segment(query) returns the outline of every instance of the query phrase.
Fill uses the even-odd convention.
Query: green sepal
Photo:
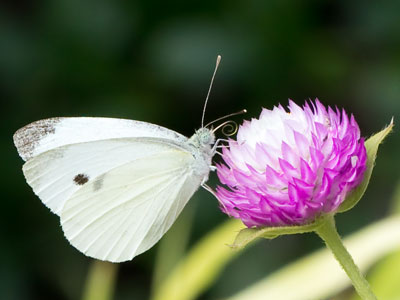
[[[386,128],[372,136],[365,142],[365,145],[367,153],[367,166],[366,170],[364,174],[364,178],[360,185],[351,192],[342,203],[339,207],[337,211],[338,213],[347,211],[355,206],[359,201],[362,197],[368,186],[375,163],[377,153],[379,146],[387,135],[390,133],[394,125],[393,118],[390,123]]]
[[[251,242],[258,238],[273,239],[281,235],[297,234],[310,232],[315,231],[316,228],[323,224],[326,216],[318,218],[311,223],[303,225],[290,226],[274,227],[270,227],[248,228],[242,229],[237,235],[234,241],[230,246],[235,249],[239,249],[244,247]]]

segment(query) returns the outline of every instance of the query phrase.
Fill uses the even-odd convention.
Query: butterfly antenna
[[[217,57],[215,69],[212,77],[208,91],[205,102],[202,115],[201,126],[203,128],[205,113],[206,108],[208,101],[210,93],[213,83],[218,67],[221,60],[221,56],[219,54]]]
[[[216,122],[232,116],[243,114],[247,113],[247,110],[245,109],[243,109],[237,112],[226,115],[218,118],[206,124],[205,127],[207,127]]]

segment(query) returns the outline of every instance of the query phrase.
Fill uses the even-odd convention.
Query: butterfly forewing
[[[145,122],[124,119],[110,118],[72,117],[70,118],[53,118],[41,120],[31,123],[20,129],[14,135],[14,142],[20,155],[25,161],[42,153],[56,148],[61,146],[78,143],[116,138],[135,137],[150,137],[167,139],[181,143],[186,142],[186,137],[176,132],[157,125]]]

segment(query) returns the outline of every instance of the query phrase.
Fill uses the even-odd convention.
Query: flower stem
[[[335,217],[331,216],[326,218],[322,225],[318,227],[315,231],[324,241],[333,254],[336,259],[340,264],[349,277],[355,289],[359,295],[363,300],[376,300],[376,297],[370,288],[369,284],[362,274],[349,253],[343,244],[339,235],[337,232],[335,224],[334,218]]]

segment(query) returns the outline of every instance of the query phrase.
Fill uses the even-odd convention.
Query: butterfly
[[[188,138],[172,130],[146,122],[112,118],[71,117],[52,118],[34,122],[18,130],[14,135],[14,142],[19,154],[25,162],[23,172],[27,182],[32,188],[34,192],[51,211],[60,217],[62,229],[68,241],[76,248],[88,256],[101,260],[116,262],[127,261],[144,252],[156,244],[172,225],[196,190],[202,186],[212,193],[212,189],[205,184],[212,169],[212,160],[218,144],[213,130],[203,126],[205,109],[212,84],[220,59],[219,55],[203,110],[202,127]]]

